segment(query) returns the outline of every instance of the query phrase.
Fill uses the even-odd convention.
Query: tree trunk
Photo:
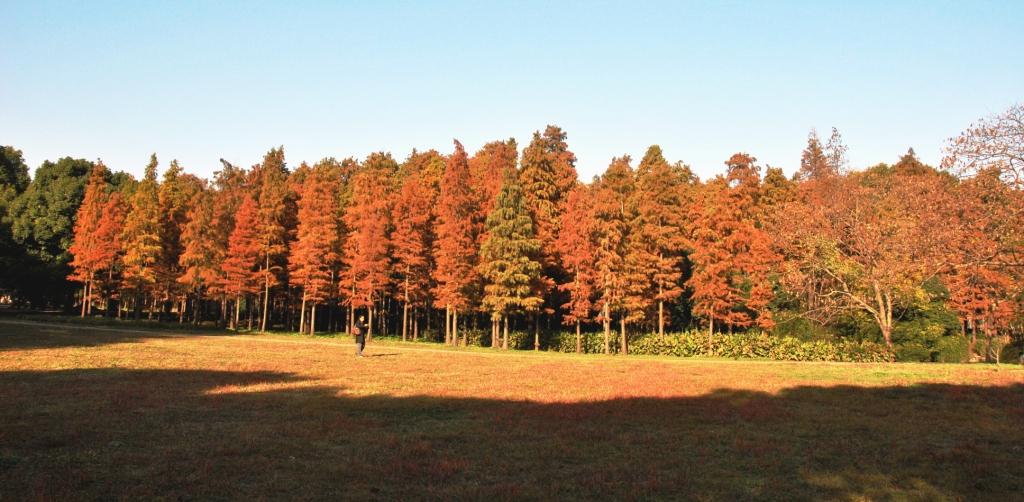
[[[266,262],[264,271],[265,277],[264,285],[263,306],[260,327],[260,331],[261,333],[265,332],[267,323],[269,302],[269,293],[270,289],[269,278],[270,273],[269,270],[269,253],[266,256]]]
[[[81,313],[80,317],[84,319],[86,316],[86,300],[88,288],[88,281],[83,283],[81,298]]]
[[[603,314],[604,334],[604,354],[610,354],[610,339],[611,323],[609,306],[607,300],[604,302],[602,316]],[[606,289],[605,291],[606,299],[608,293]]]
[[[248,330],[251,331],[253,330],[253,323],[254,319],[253,314],[253,305],[250,304],[250,299],[248,294],[246,297],[247,302],[246,303],[246,308],[248,319]]]
[[[453,346],[457,346],[459,341],[458,336],[458,313],[457,309],[452,309],[452,338],[451,342]]]
[[[221,303],[220,316],[218,319],[218,327],[223,328],[225,324],[227,316],[227,299],[225,295],[221,295]]]
[[[540,347],[539,338],[539,313],[534,314],[534,350],[538,352]]]
[[[509,329],[508,316],[504,314],[503,319],[503,329],[502,346],[502,350],[507,350],[508,348]]]
[[[304,288],[302,299],[300,316],[299,333],[305,333],[306,331],[305,317],[307,302],[307,294]]]
[[[317,303],[313,301],[310,310],[309,333],[310,336],[315,336],[316,324],[316,311]]]
[[[664,302],[659,299],[658,306],[658,326],[659,336],[663,341],[665,337],[664,328]]]
[[[447,345],[451,344],[451,337],[450,339],[451,332],[451,308],[450,304],[447,304],[445,312],[445,334],[444,343]]]
[[[402,338],[401,338],[403,342],[407,341],[408,328],[409,324],[409,305],[407,300],[403,303],[402,326]]]
[[[355,318],[354,309],[355,291],[355,287],[354,282],[351,289],[349,306],[348,327],[348,333],[354,333]]]
[[[968,359],[969,361],[974,358],[977,340],[977,329],[975,320],[973,318],[969,318],[968,321],[970,325],[971,331],[971,335],[968,346]]]
[[[578,354],[582,353],[582,341],[581,328],[581,324],[578,319],[575,324],[576,324],[576,353]]]
[[[94,295],[94,282],[90,274],[90,278],[88,281],[88,291],[86,295],[85,303],[86,307],[86,315],[91,315],[92,300]]]
[[[626,325],[625,314],[620,317],[621,344],[621,351],[622,355],[628,355],[628,349],[626,329]]]
[[[368,318],[366,338],[366,342],[368,342],[372,339],[374,319],[374,309],[372,300],[367,308],[368,312]]]

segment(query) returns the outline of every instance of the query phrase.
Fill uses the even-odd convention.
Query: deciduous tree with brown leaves
[[[924,283],[945,270],[949,264],[947,245],[951,242],[953,201],[950,196],[949,179],[935,172],[903,173],[881,166],[842,179],[836,190],[831,193],[831,203],[818,205],[798,204],[791,205],[777,236],[785,257],[783,279],[787,286],[798,288],[809,281],[816,284],[818,303],[806,316],[826,321],[845,311],[862,311],[874,319],[888,348],[893,348],[892,331],[901,309],[924,292]]]

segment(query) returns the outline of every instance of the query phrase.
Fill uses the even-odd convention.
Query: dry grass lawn
[[[1024,370],[1006,365],[841,364],[605,357],[447,349],[425,344],[372,343],[367,358],[357,359],[345,341],[286,336],[194,335],[49,324],[0,322],[0,500],[133,499],[467,499],[918,500],[1020,500],[1024,495]]]

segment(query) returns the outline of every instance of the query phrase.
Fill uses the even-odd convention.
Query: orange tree
[[[310,335],[316,332],[316,305],[328,298],[332,284],[332,272],[338,258],[335,252],[339,238],[337,219],[338,191],[340,186],[339,172],[334,159],[326,159],[313,167],[306,178],[298,202],[298,216],[297,237],[289,250],[288,262],[289,268],[289,280],[291,285],[302,289],[302,298],[299,327],[300,333],[307,330],[306,315],[307,303],[311,305],[308,329]]]
[[[604,325],[604,352],[610,354],[611,323],[613,313],[620,312],[621,344],[626,348],[624,298],[627,286],[626,267],[627,241],[634,216],[634,210],[631,206],[634,184],[634,176],[628,155],[620,158],[614,158],[604,174],[595,182],[593,195],[595,247],[595,261],[596,285],[601,312],[598,318]]]
[[[582,343],[581,324],[591,319],[597,276],[595,267],[596,245],[596,222],[593,204],[593,189],[583,184],[578,185],[568,193],[564,203],[563,220],[556,243],[562,267],[569,273],[570,279],[558,286],[560,290],[568,292],[569,296],[567,301],[563,306],[563,324],[574,324],[576,333],[576,353],[582,352]]]
[[[448,159],[438,201],[435,209],[437,213],[436,238],[433,253],[436,265],[434,276],[436,283],[434,294],[435,307],[446,309],[445,342],[455,344],[458,337],[458,312],[470,309],[468,290],[476,280],[476,263],[477,257],[475,236],[469,231],[473,226],[474,202],[466,153],[461,143],[456,140],[454,152]]]
[[[233,229],[229,238],[226,256],[221,266],[222,270],[220,289],[229,297],[234,298],[235,310],[231,327],[238,330],[242,297],[258,292],[259,274],[256,270],[260,257],[260,240],[257,228],[259,220],[257,203],[251,196],[245,195],[236,214]],[[249,326],[251,330],[252,310],[250,306]]]
[[[388,153],[374,153],[367,157],[353,177],[351,197],[345,212],[344,219],[348,234],[344,244],[345,271],[341,285],[341,293],[347,296],[351,310],[366,308],[368,313],[369,337],[373,332],[375,314],[379,311],[374,306],[391,285],[390,265],[391,183],[398,166]]]
[[[106,202],[106,169],[102,162],[98,162],[92,169],[85,188],[84,198],[78,208],[73,229],[73,238],[69,251],[73,258],[69,265],[73,269],[68,279],[82,283],[81,317],[85,317],[91,309],[93,283],[97,272],[110,263],[108,258],[104,256],[104,248],[107,243],[101,240],[98,231],[102,223],[102,218]]]

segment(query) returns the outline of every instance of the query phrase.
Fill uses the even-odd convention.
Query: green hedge
[[[682,333],[666,335],[663,339],[654,333],[630,338],[629,343],[630,354],[644,355],[668,355],[680,357],[700,357],[755,358],[794,361],[881,362],[890,361],[890,354],[883,345],[866,341],[862,342],[846,340],[836,342],[820,341],[802,341],[796,338],[774,336],[762,333],[715,334],[709,338],[707,333],[702,331],[691,331]],[[576,352],[576,334],[563,332],[548,337],[548,349],[561,352]],[[603,333],[589,333],[583,335],[583,353],[601,353],[605,350]],[[621,346],[616,332],[612,334],[611,352],[616,354]]]

